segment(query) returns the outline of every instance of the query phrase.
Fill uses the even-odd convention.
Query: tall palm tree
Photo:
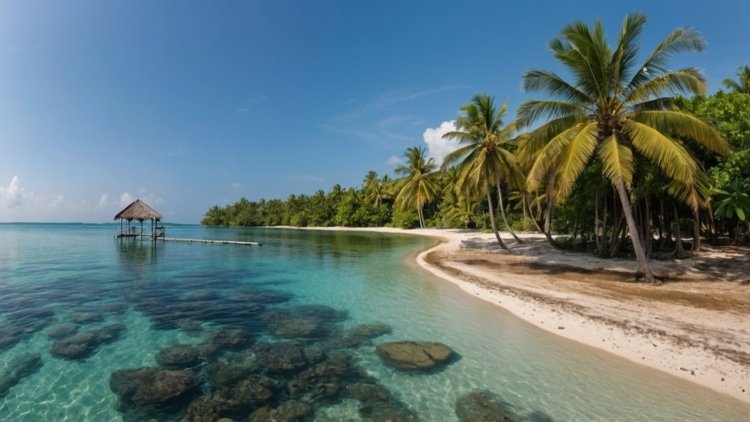
[[[615,46],[610,46],[606,41],[602,24],[598,20],[592,28],[581,21],[565,26],[558,37],[550,43],[553,56],[571,72],[574,81],[569,82],[552,72],[537,70],[527,71],[523,78],[524,90],[545,92],[554,99],[526,101],[518,110],[519,124],[529,125],[540,119],[548,120],[530,133],[524,145],[525,155],[533,158],[527,178],[527,187],[532,191],[543,182],[554,183],[557,201],[563,200],[571,191],[578,176],[594,159],[601,160],[604,175],[618,192],[637,260],[636,275],[653,282],[653,276],[639,236],[630,201],[635,153],[655,165],[684,192],[696,192],[701,168],[679,139],[689,139],[716,153],[726,154],[729,146],[718,133],[706,123],[691,114],[673,109],[671,105],[676,93],[703,94],[707,91],[704,78],[693,66],[673,71],[667,68],[667,60],[674,52],[703,50],[704,42],[700,34],[690,29],[677,29],[665,38],[639,67],[635,64],[639,50],[637,42],[646,21],[646,16],[634,14],[626,16]],[[684,199],[696,207],[695,196],[683,195]]]
[[[399,180],[400,188],[395,200],[397,206],[399,206],[403,209],[414,207],[417,211],[421,228],[425,228],[425,221],[423,211],[424,206],[428,204],[434,200],[438,191],[438,186],[434,179],[434,172],[437,167],[433,159],[426,156],[426,149],[423,147],[410,147],[405,151],[406,164],[400,165],[395,169],[396,173],[405,176]]]
[[[724,79],[723,83],[726,87],[732,91],[750,95],[750,67],[746,66],[741,66],[737,73],[737,80],[729,79],[731,78]]]
[[[508,109],[505,103],[499,110],[495,107],[494,98],[483,94],[473,96],[471,103],[461,107],[462,114],[456,121],[457,130],[444,134],[442,138],[459,140],[461,147],[447,156],[444,161],[443,168],[459,163],[460,173],[456,188],[459,192],[464,190],[467,184],[477,190],[486,192],[492,229],[498,242],[502,248],[507,249],[500,236],[496,225],[491,191],[496,188],[502,216],[507,229],[517,241],[521,242],[509,226],[503,205],[501,185],[506,181],[516,186],[523,184],[520,168],[513,153],[508,150],[511,137],[517,131],[514,124],[503,126],[502,118]]]

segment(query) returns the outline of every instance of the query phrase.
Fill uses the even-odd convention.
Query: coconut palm
[[[412,207],[416,208],[418,215],[421,229],[425,227],[425,221],[423,211],[424,206],[428,204],[434,200],[438,191],[438,187],[434,179],[434,172],[437,167],[432,158],[426,158],[426,149],[423,147],[410,147],[405,151],[406,164],[400,165],[395,169],[395,172],[405,176],[398,181],[400,188],[395,200],[396,205],[404,209]]]
[[[547,121],[530,133],[524,145],[524,156],[532,157],[527,178],[527,187],[533,191],[543,183],[553,183],[556,199],[561,202],[571,192],[578,176],[594,160],[600,160],[604,174],[618,193],[637,260],[636,277],[643,276],[648,281],[654,281],[638,232],[631,205],[630,195],[633,179],[634,155],[639,155],[655,165],[684,192],[695,192],[701,167],[679,140],[689,139],[716,153],[728,153],[728,146],[721,136],[706,123],[691,114],[673,109],[671,105],[676,94],[706,94],[705,79],[695,67],[668,70],[667,62],[672,53],[703,50],[704,42],[700,34],[690,29],[677,29],[665,38],[639,67],[635,64],[639,50],[637,42],[646,21],[646,16],[634,14],[626,16],[615,46],[610,46],[606,40],[602,24],[598,20],[593,27],[581,22],[566,25],[550,45],[553,55],[572,75],[572,83],[552,72],[532,69],[523,75],[524,90],[546,92],[552,99],[527,101],[518,109],[519,125],[529,125],[540,119]],[[681,196],[695,208],[699,205],[694,195]]]
[[[377,208],[383,203],[383,201],[389,198],[388,185],[389,180],[387,175],[380,179],[375,171],[369,171],[366,176],[363,182],[363,187],[364,197],[367,202],[374,207]]]
[[[737,80],[729,79],[731,78],[724,79],[723,83],[728,89],[732,91],[750,95],[750,67],[746,66],[741,66],[737,73]]]
[[[516,186],[523,184],[520,168],[513,153],[508,150],[511,138],[516,132],[514,123],[503,127],[502,118],[507,110],[507,103],[498,110],[495,106],[493,98],[483,94],[473,96],[471,103],[461,107],[462,114],[456,121],[457,130],[442,135],[446,139],[457,139],[461,147],[447,156],[444,161],[443,169],[458,163],[460,173],[456,188],[459,192],[465,190],[467,184],[480,192],[484,191],[487,197],[491,224],[496,238],[501,247],[507,248],[500,237],[496,225],[491,191],[496,188],[501,212],[505,225],[516,241],[521,242],[510,227],[507,221],[503,204],[501,186],[504,181]]]

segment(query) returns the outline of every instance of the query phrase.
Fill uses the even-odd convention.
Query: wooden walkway
[[[134,234],[128,233],[126,234],[117,234],[116,237],[121,238],[121,237],[132,238],[146,238],[154,240],[168,241],[171,242],[194,243],[217,244],[237,245],[246,246],[260,246],[263,244],[256,242],[224,240],[202,239],[185,238],[163,237],[161,236],[155,237],[150,234]]]
[[[223,244],[233,245],[252,246],[260,246],[263,244],[256,242],[224,240],[201,239],[183,238],[160,237],[155,240],[171,241],[173,242],[194,243]],[[145,237],[151,237],[150,235]]]

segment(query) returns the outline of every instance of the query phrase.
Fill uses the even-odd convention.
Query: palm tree
[[[438,187],[434,179],[434,171],[437,167],[432,158],[426,158],[426,149],[423,147],[409,147],[404,154],[407,161],[405,165],[399,165],[395,170],[396,173],[405,176],[399,180],[400,188],[395,201],[397,205],[404,209],[411,207],[416,208],[418,215],[421,229],[425,227],[425,221],[423,211],[424,206],[434,200],[438,191]]]
[[[364,197],[367,202],[375,208],[378,208],[389,196],[387,189],[388,189],[387,183],[389,180],[386,174],[383,179],[379,179],[377,173],[374,171],[369,171],[366,176],[363,182],[363,187]]]
[[[723,83],[726,87],[732,91],[750,95],[750,67],[746,66],[741,66],[737,73],[737,80],[729,79],[731,78],[724,79]]]
[[[521,240],[517,237],[508,224],[503,204],[501,185],[505,180],[516,186],[522,185],[521,172],[515,157],[509,150],[511,136],[516,132],[514,123],[503,127],[502,118],[507,110],[507,103],[497,110],[494,103],[494,98],[483,94],[473,96],[471,103],[461,107],[462,114],[456,121],[457,130],[444,134],[442,138],[459,140],[461,147],[446,157],[443,164],[443,169],[459,162],[460,173],[456,188],[459,192],[464,190],[467,184],[476,190],[486,192],[492,229],[498,242],[502,248],[507,249],[500,236],[496,226],[492,196],[492,189],[496,188],[501,212],[506,227],[519,244]]]
[[[533,70],[524,73],[523,82],[524,90],[546,92],[554,99],[526,101],[519,109],[519,125],[529,125],[542,118],[547,118],[545,123],[530,133],[524,147],[526,156],[534,157],[527,178],[527,187],[533,191],[543,182],[554,184],[556,200],[561,201],[571,192],[578,176],[595,159],[600,160],[603,174],[617,191],[637,260],[636,276],[644,276],[647,281],[655,281],[640,240],[630,201],[635,153],[654,164],[684,192],[696,192],[701,168],[679,139],[689,139],[716,153],[728,153],[728,146],[721,136],[706,123],[691,114],[673,109],[671,105],[677,93],[702,94],[706,92],[705,80],[696,68],[690,67],[670,71],[666,65],[671,53],[702,50],[704,42],[700,34],[690,29],[677,29],[665,38],[646,59],[641,66],[636,67],[637,41],[646,21],[646,16],[635,14],[626,16],[614,48],[607,43],[602,24],[598,21],[592,28],[581,21],[565,26],[558,37],[550,43],[553,56],[571,72],[574,82],[568,82],[553,72]],[[700,206],[693,195],[682,195],[694,207]]]

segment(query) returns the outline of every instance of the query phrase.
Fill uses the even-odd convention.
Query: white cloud
[[[241,183],[237,182],[234,182],[230,184],[230,187],[234,189],[240,188],[242,186]]]
[[[435,159],[435,161],[438,165],[442,164],[445,157],[459,147],[459,141],[452,139],[443,139],[442,136],[446,133],[456,130],[455,121],[444,121],[438,128],[428,128],[424,131],[423,136],[424,142],[427,144],[428,156]]]
[[[387,160],[387,164],[394,166],[400,165],[402,162],[401,158],[397,156],[393,155],[395,156],[390,156]]]
[[[109,196],[106,193],[101,195],[95,207],[95,209],[101,209],[106,207],[108,203]]]
[[[127,206],[135,200],[135,198],[127,192],[123,192],[120,196],[120,206],[123,207]]]
[[[0,186],[0,198],[2,198],[9,208],[16,208],[22,206],[29,196],[21,185],[18,176],[14,176],[11,180],[8,186]]]

